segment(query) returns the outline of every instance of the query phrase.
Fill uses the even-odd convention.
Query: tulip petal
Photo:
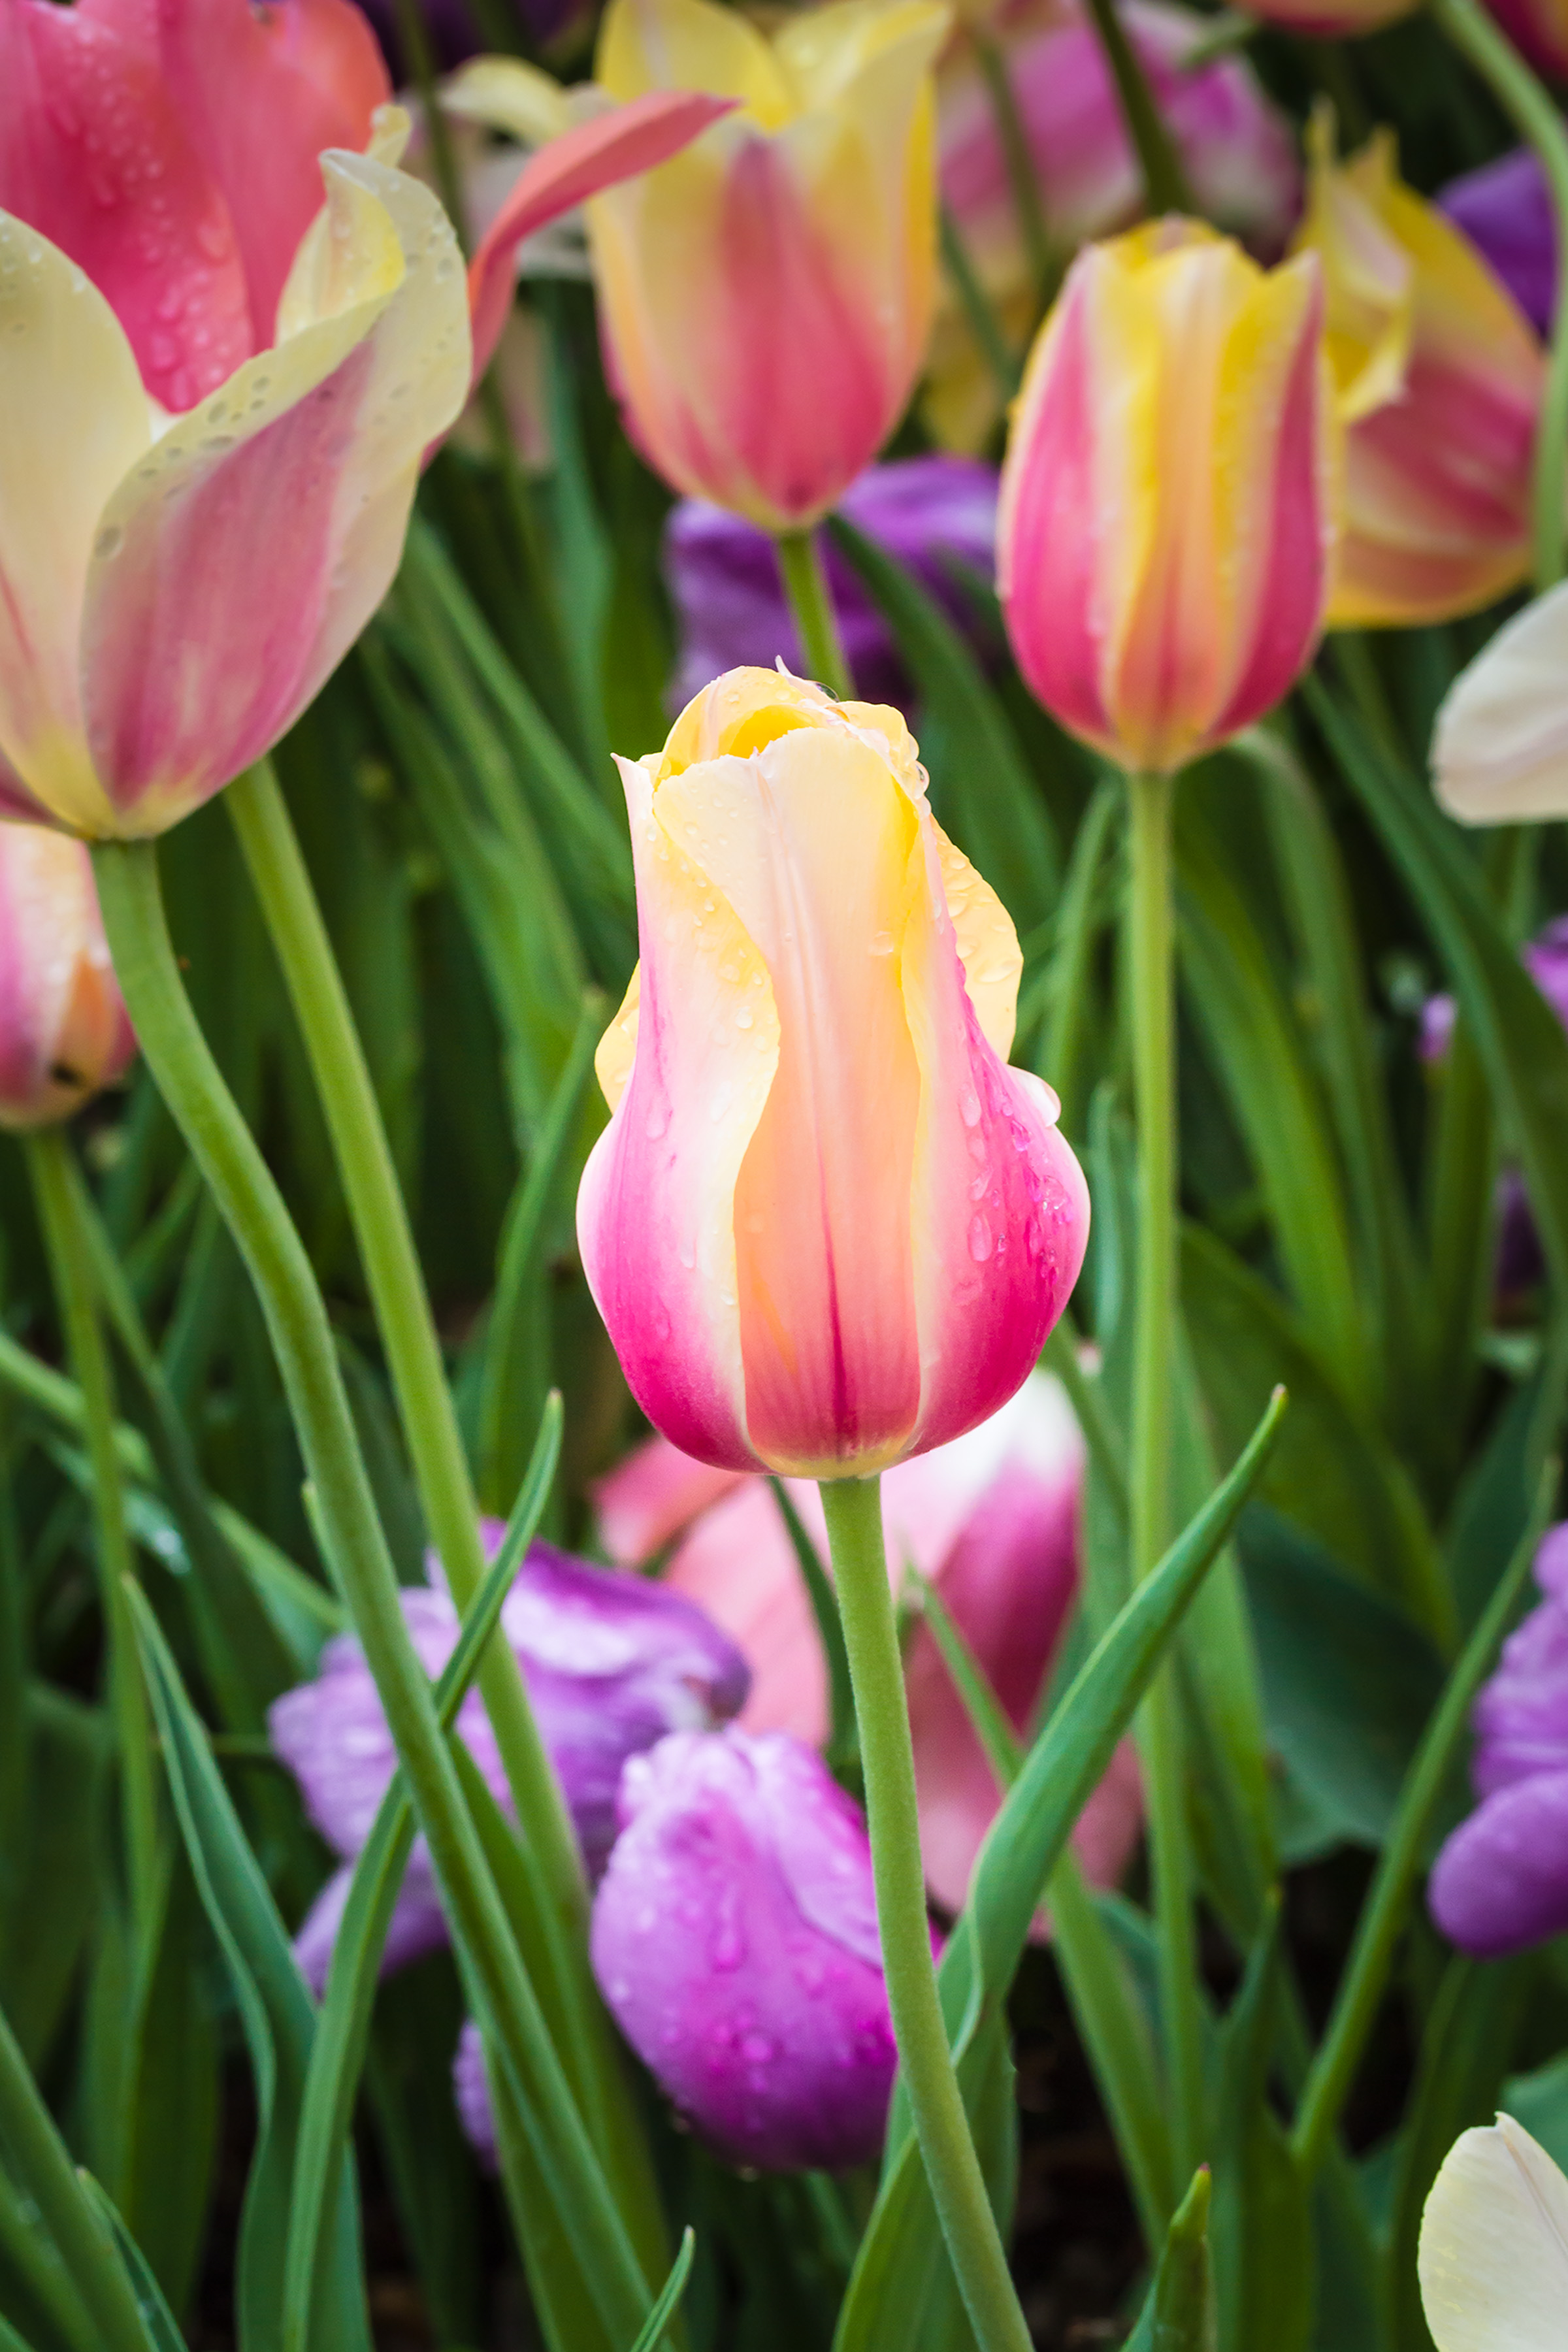
[[[101,830],[110,812],[89,761],[85,740],[79,663],[80,612],[102,510],[115,485],[150,446],[150,411],[130,344],[104,298],[63,253],[30,228],[0,214],[0,761],[43,812],[86,832]]]
[[[988,883],[939,826],[935,827],[942,886],[972,1005],[984,1039],[1004,1061],[1012,1046],[1023,958],[1013,921]]]
[[[1418,2266],[1424,2307],[1437,2352],[1559,2352],[1568,2296],[1568,2182],[1542,2148],[1511,2118],[1502,2115],[1494,2127],[1466,2131],[1448,2153],[1427,2198],[1420,2231]]]
[[[192,143],[190,126],[163,78],[155,45],[83,5],[63,7],[49,0],[0,0],[0,207],[30,223],[79,267],[111,306],[131,342],[148,389],[166,410],[182,411],[214,390],[254,349],[243,264],[234,222],[222,189]]]
[[[1447,1838],[1434,1866],[1428,1887],[1428,1905],[1438,1926],[1458,1948],[1476,1958],[1491,1958],[1525,1949],[1568,1931],[1568,1889],[1562,1861],[1568,1841],[1568,1770],[1538,1772],[1491,1792]]]
[[[612,1472],[596,1481],[592,1490],[599,1538],[607,1556],[620,1567],[638,1567],[651,1559],[677,1534],[733,1489],[740,1474],[712,1467],[684,1454],[657,1434],[634,1450]]]
[[[382,1949],[379,1973],[384,1979],[442,1946],[447,1941],[446,1924],[428,1863],[416,1852],[411,1860],[395,1900]],[[296,1935],[293,1953],[308,1985],[319,2000],[324,1992],[331,1959],[353,1875],[351,1864],[337,1871],[321,1890]]]
[[[320,157],[327,150],[363,151],[371,139],[373,113],[394,95],[369,20],[348,0],[287,0],[287,5],[261,9],[236,5],[236,0],[157,0],[160,47],[164,81],[212,177],[226,194],[239,239],[256,350],[272,341],[279,300],[301,239],[321,206]]]
[[[757,1466],[748,1435],[732,1211],[737,1178],[772,1087],[779,1054],[779,1021],[766,966],[731,905],[663,827],[647,768],[622,761],[638,898],[641,959],[635,1055],[625,1090],[588,1160],[578,1197],[578,1231],[584,1271],[634,1394],[650,1419],[687,1454],[730,1469]]]
[[[105,512],[88,582],[83,664],[94,762],[111,785],[115,830],[131,835],[158,832],[260,757],[318,690],[381,601],[398,563],[422,452],[459,411],[468,381],[468,331],[455,238],[434,196],[415,181],[366,157],[337,155],[325,162],[331,234],[307,242],[280,310],[290,330],[279,346],[248,362],[213,402],[175,425],[116,491]]]
[[[693,90],[653,91],[564,131],[531,156],[473,257],[469,273],[474,378],[482,375],[498,342],[511,299],[513,256],[522,240],[608,186],[666,162],[732,106],[732,100]]]
[[[1451,687],[1438,712],[1434,736],[1434,780],[1437,798],[1450,814],[1469,824],[1489,824],[1568,815],[1568,583],[1559,583],[1507,623]]]

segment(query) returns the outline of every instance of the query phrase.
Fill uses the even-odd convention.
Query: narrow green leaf
[[[696,2242],[694,2231],[688,2226],[668,2279],[630,2352],[655,2352],[684,2292],[694,2258]]]
[[[1156,2273],[1141,2316],[1127,2345],[1125,2352],[1214,2352],[1215,2314],[1207,2235],[1211,2185],[1208,2167],[1198,2168],[1182,2202],[1171,2221]]]
[[[769,1482],[799,1568],[816,1623],[827,1671],[830,1704],[829,1761],[836,1771],[852,1763],[858,1754],[858,1729],[847,1650],[834,1588],[816,1548],[781,1480],[774,1476]]]
[[[1268,2075],[1279,2031],[1281,1954],[1277,1895],[1238,1992],[1222,2027],[1219,2072],[1215,2103],[1215,2179],[1211,2224],[1220,2352],[1308,2352],[1313,2327],[1313,2252],[1307,2178],[1268,2101]]]
[[[152,2352],[186,2352],[184,2341],[154,2274],[111,2200],[92,2175],[83,2172],[79,2176],[117,2251],[128,2276]]]

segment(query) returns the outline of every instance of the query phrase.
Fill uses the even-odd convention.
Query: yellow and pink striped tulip
[[[1329,581],[1334,516],[1332,421],[1321,348],[1320,271],[1310,257],[1268,270],[1201,223],[1167,218],[1082,251],[1031,353],[1004,467],[999,530],[999,583],[1009,635],[1026,681],[1061,723],[1130,770],[1171,772],[1258,719],[1287,692],[1310,656],[1321,629]]]
[[[104,938],[89,853],[83,844],[48,828],[0,823],[0,1129],[19,1130],[46,1126],[68,1117],[93,1093],[121,1076],[136,1048]]]
[[[587,212],[609,368],[633,438],[673,487],[734,510],[770,531],[800,529],[820,518],[876,454],[908,402],[926,349],[934,297],[936,208],[932,64],[948,16],[933,0],[850,0],[790,16],[772,38],[714,0],[611,0],[599,41],[596,76],[614,99],[630,102],[658,89],[699,89],[738,103],[673,161],[594,200]]]
[[[1347,626],[1432,624],[1479,609],[1521,583],[1529,572],[1531,468],[1546,365],[1534,328],[1465,235],[1400,182],[1392,134],[1383,132],[1349,163],[1335,162],[1326,118],[1313,124],[1310,195],[1297,249],[1317,255],[1324,278],[1326,341],[1345,438],[1341,550],[1328,624]]]
[[[959,1434],[996,1411],[1026,1377],[1077,1277],[1088,1237],[1088,1192],[1047,1086],[1007,1065],[1021,960],[1012,923],[994,894],[933,822],[915,743],[894,709],[834,701],[815,686],[763,669],[735,669],[706,688],[678,719],[663,752],[622,764],[636,867],[642,963],[597,1059],[613,1118],[586,1165],[577,1207],[583,1265],[635,1396],[656,1426],[686,1453],[720,1466],[828,1477],[868,1474]]]

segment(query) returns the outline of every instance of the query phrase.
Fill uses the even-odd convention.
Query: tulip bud
[[[782,1734],[753,1738],[735,1732],[674,1735],[627,1765],[621,1787],[622,1830],[595,1901],[590,1944],[595,1977],[617,2024],[679,2111],[731,2161],[769,2169],[839,2168],[873,2158],[881,2141],[897,2057],[880,1958],[869,1845],[861,1813],[809,1748]]]
[[[1020,958],[1012,924],[992,892],[933,823],[914,742],[895,709],[832,699],[784,673],[738,669],[706,689],[679,719],[662,754],[621,765],[630,815],[643,961],[597,1059],[613,1117],[585,1167],[577,1208],[583,1265],[634,1393],[653,1422],[684,1451],[722,1466],[863,1475],[957,1434],[994,1411],[1026,1376],[1077,1276],[1088,1236],[1088,1192],[1047,1087],[1008,1065]]]
[[[1297,215],[1300,176],[1291,126],[1265,95],[1248,61],[1236,54],[1187,62],[1206,38],[1213,20],[1167,0],[1122,0],[1119,12],[1204,216],[1266,254],[1279,253]],[[1145,208],[1142,174],[1100,37],[1089,16],[1069,1],[1042,24],[1027,16],[1017,33],[1005,12],[994,26],[1038,184],[1047,235],[1060,256],[1133,224]],[[967,257],[1007,338],[1020,349],[1037,318],[1038,291],[992,94],[971,44],[954,43],[939,73],[941,187]],[[922,407],[939,440],[969,451],[982,446],[1001,410],[994,374],[975,343],[955,289],[949,287],[938,311]]]
[[[673,1731],[724,1720],[743,1702],[750,1675],[738,1649],[694,1605],[652,1582],[590,1566],[538,1542],[531,1548],[501,1612],[501,1627],[518,1659],[591,1876],[602,1868],[614,1838],[616,1795],[626,1758]],[[268,1718],[273,1747],[299,1781],[311,1822],[338,1853],[351,1862],[365,1840],[396,1765],[395,1749],[358,1639],[342,1635],[327,1645],[317,1677],[276,1700]],[[445,1932],[427,1854],[419,1840],[388,1937],[385,1965],[395,1967],[445,1940]],[[459,1618],[445,1590],[414,1588],[400,1596],[411,1637],[426,1672],[435,1679],[456,1644]],[[310,1981],[322,1983],[350,1877],[346,1868],[327,1885],[300,1933],[298,1954]],[[470,1689],[459,1710],[457,1727],[499,1801],[510,1803],[503,1769],[481,1698]],[[490,1520],[483,1529],[492,1557],[505,1530]]]
[[[1465,236],[1398,180],[1392,135],[1382,133],[1347,164],[1334,162],[1330,126],[1322,116],[1313,124],[1310,203],[1297,247],[1318,256],[1323,272],[1326,343],[1345,435],[1341,547],[1328,618],[1331,625],[1419,625],[1449,619],[1489,604],[1527,576],[1531,459],[1545,372],[1541,342],[1513,299]]]
[[[770,40],[742,14],[707,0],[611,0],[597,47],[597,78],[615,98],[627,101],[657,88],[696,88],[741,101],[674,161],[593,201],[588,215],[608,365],[632,437],[672,486],[744,515],[767,530],[795,530],[817,520],[871,460],[906,405],[925,352],[933,299],[936,221],[931,65],[947,22],[933,0],[848,0],[790,16]]]
[[[1310,256],[1266,271],[1233,243],[1194,222],[1168,218],[1083,251],[1030,356],[1003,471],[998,574],[1006,623],[1021,671],[1038,698],[1068,727],[1127,769],[1173,772],[1260,718],[1288,691],[1310,658],[1322,622],[1332,533],[1331,423],[1321,357],[1320,273]]]
[[[89,854],[81,844],[42,827],[0,823],[0,1129],[31,1129],[66,1118],[94,1092],[120,1076],[136,1048],[105,942]]]

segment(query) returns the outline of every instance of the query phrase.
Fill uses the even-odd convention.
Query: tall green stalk
[[[158,1905],[157,1809],[150,1716],[126,1595],[126,1580],[135,1572],[115,1432],[115,1407],[110,1359],[97,1306],[89,1239],[82,1229],[63,1129],[51,1126],[26,1137],[28,1166],[70,1363],[83,1402],[106,1651],[109,1706],[116,1738],[131,1916],[143,1955]]]
[[[775,544],[783,584],[801,640],[806,673],[840,699],[848,698],[854,691],[838,630],[837,621],[824,568],[818,535],[813,529],[778,534]]]
[[[247,1261],[266,1319],[337,1575],[354,1621],[432,1856],[446,1910],[494,2034],[497,2053],[560,2196],[561,2219],[610,2336],[630,2341],[644,2319],[650,2292],[523,1969],[437,1716],[430,1685],[410,1640],[393,1566],[359,1450],[324,1303],[304,1249],[276,1184],[218,1070],[191,1009],[168,934],[153,842],[97,844],[93,860],[110,952],[147,1063]]]
[[[900,2065],[933,2201],[979,2352],[1029,2352],[1030,2340],[972,2137],[943,2022],[931,1948],[906,1693],[885,1552],[878,1478],[823,1482],[821,1489],[855,1699],[885,1976]]]
[[[1176,1142],[1172,853],[1173,779],[1159,774],[1129,775],[1130,861],[1126,948],[1138,1139],[1138,1257],[1130,1476],[1131,1563],[1134,1582],[1144,1580],[1160,1560],[1170,1531],[1171,1402],[1174,1386],[1177,1313]],[[1145,1769],[1163,2015],[1169,2065],[1174,2176],[1185,2179],[1202,2158],[1204,2095],[1196,1948],[1179,1689],[1173,1664],[1158,1674],[1140,1713],[1140,1733]]]

